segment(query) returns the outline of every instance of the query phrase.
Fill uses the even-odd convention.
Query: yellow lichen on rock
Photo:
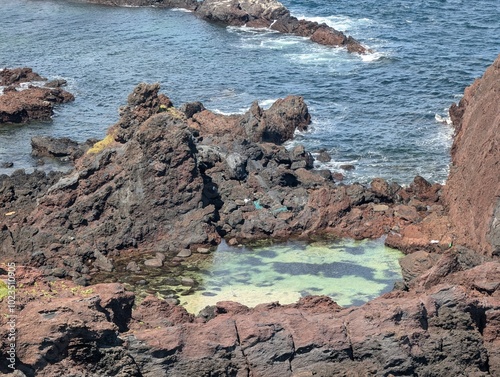
[[[87,154],[95,154],[99,153],[114,142],[114,138],[112,134],[108,134],[104,139],[95,143],[87,152]]]
[[[185,119],[185,114],[176,108],[174,107],[168,107],[166,111],[172,115],[175,118],[183,120]]]

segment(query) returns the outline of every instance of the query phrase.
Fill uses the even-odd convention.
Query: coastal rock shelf
[[[500,266],[497,253],[498,177],[495,168],[500,158],[495,135],[499,135],[499,57],[490,70],[467,91],[463,101],[451,111],[457,129],[452,169],[442,202],[443,187],[417,177],[407,189],[375,178],[369,186],[336,184],[329,173],[312,170],[312,156],[300,145],[289,151],[281,145],[298,129],[307,128],[310,118],[303,98],[292,96],[278,101],[267,111],[255,104],[243,115],[225,116],[208,111],[198,102],[175,108],[167,97],[159,93],[159,85],[139,84],[121,109],[121,117],[104,138],[77,159],[71,174],[18,173],[0,177],[0,242],[3,258],[0,273],[6,279],[9,261],[16,261],[17,335],[16,367],[27,376],[112,375],[133,376],[281,376],[285,377],[370,375],[475,376],[500,376]],[[183,264],[198,255],[206,255],[224,237],[231,246],[243,241],[294,237],[314,238],[323,235],[350,236],[360,239],[388,234],[386,242],[408,253],[401,261],[404,284],[359,307],[343,308],[326,296],[308,296],[291,305],[268,303],[251,308],[232,301],[217,302],[196,316],[167,300],[150,295],[134,308],[135,294],[114,283],[87,286],[89,275],[118,269],[115,259],[140,255],[149,263],[142,268]],[[0,372],[9,373],[6,351],[9,347],[7,317],[0,316]],[[462,190],[465,202],[474,203],[473,194],[481,194],[484,185],[489,187],[479,206],[463,206],[457,194]],[[4,288],[0,287],[1,312],[9,312]],[[139,274],[138,265],[129,265],[128,272]],[[186,276],[181,282],[187,286],[194,281]],[[468,230],[468,221],[473,221],[475,233]]]
[[[45,176],[39,172],[29,175],[19,172],[11,176],[0,176],[0,202],[3,213],[15,212],[3,218],[0,238],[3,254],[30,265],[42,265],[47,275],[70,276],[81,283],[89,281],[89,264],[96,270],[113,270],[113,257],[138,250],[147,254],[166,253],[169,259],[181,255],[188,255],[201,247],[214,247],[224,237],[231,244],[272,238],[285,240],[291,237],[306,239],[326,234],[357,239],[378,238],[389,232],[388,242],[407,252],[420,249],[443,250],[449,247],[447,220],[440,202],[441,184],[431,184],[419,177],[407,188],[377,178],[370,186],[336,184],[330,171],[314,171],[312,155],[299,144],[288,151],[282,144],[293,136],[294,130],[305,130],[310,122],[309,110],[301,97],[291,96],[278,100],[266,111],[255,102],[245,114],[225,116],[206,110],[201,103],[188,103],[176,109],[166,95],[160,94],[158,84],[139,84],[129,96],[127,105],[121,108],[121,119],[109,129],[108,135],[75,161],[75,169],[61,178],[56,174]],[[33,180],[39,183],[37,190],[32,189]]]
[[[149,6],[171,8],[183,8],[193,11],[195,15],[207,21],[233,26],[244,26],[258,28],[268,28],[283,33],[305,37],[316,43],[327,46],[345,47],[349,52],[363,54],[370,51],[355,39],[323,23],[319,23],[302,19],[298,19],[290,14],[289,10],[276,0],[205,0],[201,2],[194,0],[80,0],[90,3],[114,6]]]

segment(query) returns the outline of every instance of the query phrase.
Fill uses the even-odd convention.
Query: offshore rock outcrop
[[[184,8],[192,11],[199,17],[207,21],[233,26],[245,26],[259,28],[268,28],[282,33],[291,34],[308,38],[312,41],[326,46],[345,47],[349,52],[363,54],[370,51],[355,39],[329,26],[324,23],[320,24],[316,22],[297,18],[291,15],[289,10],[277,0],[206,0],[199,2],[195,0],[80,0],[90,3],[114,6],[149,6],[171,8]]]
[[[451,106],[450,113],[456,132],[452,149],[452,164],[448,181],[445,192],[446,201],[449,208],[450,219],[454,226],[456,242],[465,245],[486,255],[500,255],[500,161],[499,157],[500,141],[500,55],[493,64],[486,71],[483,76],[466,89],[463,97],[459,104]]]
[[[53,109],[56,104],[68,102],[74,100],[74,96],[70,93],[60,88],[60,86],[65,84],[61,81],[47,82],[44,87],[29,85],[25,88],[19,89],[21,83],[41,82],[48,80],[33,72],[31,68],[16,68],[14,69],[5,69],[0,72],[0,86],[4,86],[3,92],[0,96],[0,123],[26,123],[32,120],[49,120],[53,114]]]

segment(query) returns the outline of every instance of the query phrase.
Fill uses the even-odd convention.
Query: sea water
[[[480,0],[473,2],[462,0],[385,1],[367,0],[348,2],[325,0],[283,0],[295,16],[326,23],[355,37],[374,52],[367,55],[348,54],[345,50],[321,46],[302,38],[248,28],[223,27],[199,20],[191,12],[153,8],[118,8],[61,0],[2,0],[0,4],[0,67],[28,66],[48,78],[65,78],[76,102],[58,106],[53,121],[0,126],[0,162],[14,161],[14,168],[0,169],[0,173],[10,173],[16,168],[34,169],[38,162],[30,156],[30,138],[35,135],[65,136],[81,141],[91,138],[102,138],[109,126],[118,120],[118,107],[124,104],[128,93],[140,82],[160,82],[163,90],[177,105],[190,101],[202,101],[207,108],[226,113],[244,112],[255,99],[268,107],[275,99],[291,94],[303,95],[314,120],[309,131],[298,135],[291,144],[300,142],[314,152],[324,148],[332,155],[332,161],[321,167],[339,170],[341,164],[353,164],[355,169],[345,173],[347,181],[369,182],[375,176],[408,184],[417,173],[432,181],[445,181],[448,172],[449,150],[453,129],[446,121],[449,105],[459,100],[464,89],[490,65],[500,50],[500,0]],[[47,169],[59,168],[50,164],[36,168]]]

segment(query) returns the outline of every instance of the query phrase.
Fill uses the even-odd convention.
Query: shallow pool
[[[359,305],[393,289],[394,281],[401,280],[401,271],[398,261],[403,255],[398,251],[384,246],[383,240],[367,240],[363,241],[341,240],[335,241],[308,243],[292,242],[256,248],[239,247],[230,247],[223,243],[198,273],[198,289],[191,295],[181,297],[181,304],[194,314],[208,305],[213,305],[218,301],[227,300],[236,301],[248,306],[254,306],[261,303],[276,301],[285,304],[296,302],[300,297],[311,295],[328,295],[342,306]]]
[[[141,272],[132,274],[124,269],[130,258],[117,265],[118,269],[107,277],[102,276],[95,280],[109,281],[110,277],[123,283],[137,294],[139,300],[149,294],[154,294],[161,298],[177,300],[190,312],[197,313],[207,305],[215,305],[218,301],[231,300],[252,307],[258,304],[277,301],[282,304],[294,303],[301,297],[309,295],[328,295],[342,306],[360,305],[392,289],[395,281],[402,279],[398,261],[403,256],[401,252],[384,246],[384,239],[358,241],[343,239],[310,243],[293,241],[256,247],[230,247],[224,241],[213,253],[206,255],[196,254],[179,264],[166,263],[164,267],[150,268],[144,266],[143,261],[152,256],[141,256],[136,260],[141,267]]]

